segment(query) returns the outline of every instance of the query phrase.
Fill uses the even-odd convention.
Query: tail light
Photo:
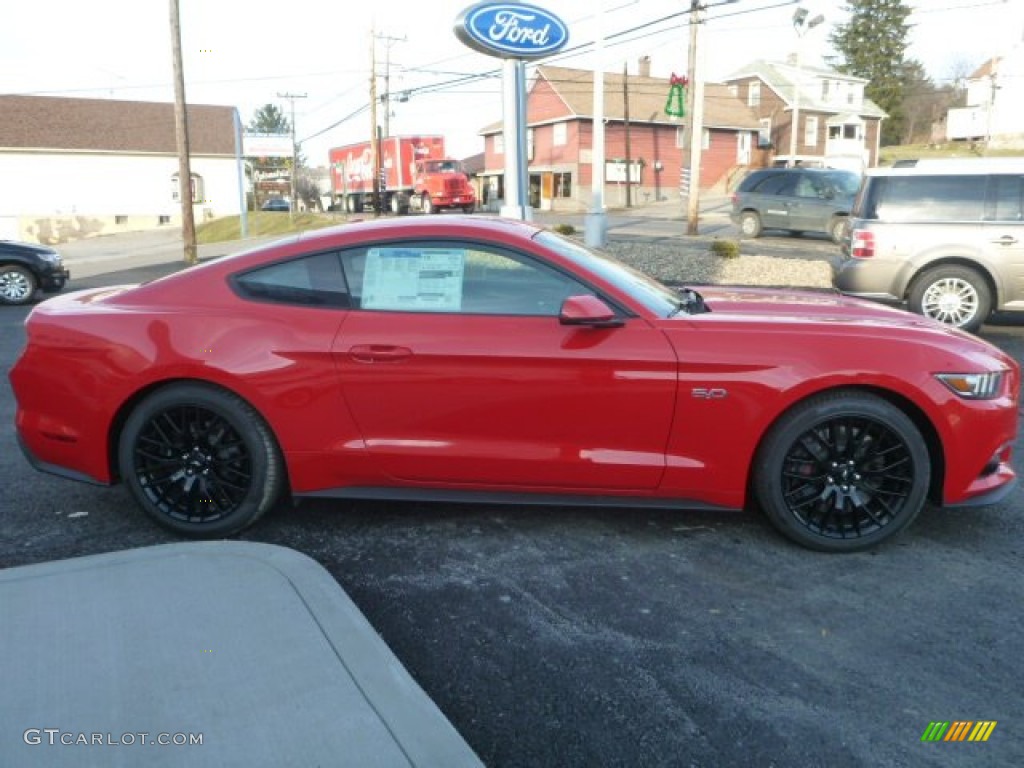
[[[873,231],[854,229],[851,234],[851,238],[850,253],[853,258],[872,258],[875,254],[875,240]]]

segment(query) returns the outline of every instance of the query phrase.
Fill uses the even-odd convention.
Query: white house
[[[1024,102],[1024,41],[1017,43],[1007,54],[989,60],[970,76],[967,82],[967,107],[949,109],[946,125],[947,140],[986,140],[991,148],[1024,148],[1024,110],[1021,106]]]
[[[180,205],[178,197],[178,165],[173,104],[92,99],[0,95],[0,233],[0,237],[54,243],[100,234],[180,225]],[[187,110],[196,220],[240,213],[235,139],[236,109],[224,106],[190,105]]]

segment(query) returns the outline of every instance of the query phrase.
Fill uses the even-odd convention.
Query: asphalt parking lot
[[[1024,602],[1024,486],[1001,504],[978,511],[927,510],[899,540],[873,552],[842,556],[819,555],[790,545],[754,513],[719,516],[692,512],[408,504],[313,502],[279,508],[243,537],[294,548],[324,565],[486,764],[496,766],[1024,766],[1024,639],[1020,609]],[[141,516],[125,490],[81,485],[33,472],[17,450],[13,429],[14,405],[6,375],[0,385],[0,568],[174,541]],[[936,721],[993,720],[999,723],[986,743],[921,743],[923,731]],[[24,308],[1,307],[0,312],[0,369],[7,374],[23,342]],[[982,336],[1024,361],[1024,321],[985,326]],[[137,281],[173,268],[165,265],[78,280],[73,287]],[[1017,469],[1024,474],[1024,441],[1017,439]],[[771,246],[800,248],[800,241],[778,238]]]

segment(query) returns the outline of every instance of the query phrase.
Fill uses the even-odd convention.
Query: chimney
[[[638,63],[638,73],[640,77],[650,77],[650,69],[651,59],[649,55],[641,56]]]

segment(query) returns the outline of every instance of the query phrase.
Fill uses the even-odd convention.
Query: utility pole
[[[797,35],[797,45],[795,57],[795,63],[796,73],[794,85],[794,93],[792,117],[790,135],[789,159],[788,166],[795,166],[798,149],[799,133],[800,100],[801,96],[800,90],[802,77],[802,64],[801,60],[803,36],[807,30],[812,29],[825,21],[824,15],[819,14],[808,21],[809,12],[803,8],[797,8],[792,17],[794,29]]]
[[[404,36],[400,38],[381,34],[376,36],[376,38],[385,42],[386,50],[384,80],[384,92],[380,99],[384,106],[383,133],[383,137],[386,138],[390,136],[390,51],[393,44],[399,42],[406,42],[407,38]]]
[[[293,151],[290,180],[291,194],[291,202],[289,208],[290,217],[294,220],[297,203],[297,159],[298,152],[296,144],[295,105],[295,100],[308,97],[306,93],[284,93],[278,92],[278,98],[288,99],[291,103],[291,135]]]
[[[376,61],[375,49],[376,33],[371,26],[370,43],[370,57],[371,61],[370,82],[370,109],[371,131],[371,146],[373,177],[372,183],[374,216],[379,216],[382,209],[380,202],[381,193],[380,184],[380,171],[378,133],[377,102]]]
[[[689,86],[687,110],[689,117],[685,131],[685,142],[689,152],[689,181],[687,203],[687,235],[698,235],[701,150],[703,134],[703,82],[698,71],[698,46],[700,23],[700,11],[704,9],[697,0],[691,0],[689,28],[688,72]]]
[[[189,143],[181,44],[179,5],[178,0],[170,0],[170,21],[172,41],[175,99],[174,115],[175,119],[176,145],[179,163],[179,195],[182,218],[182,234],[184,246],[184,262],[191,266],[198,262],[194,216],[189,150]]]
[[[623,89],[624,111],[624,129],[626,172],[626,195],[625,202],[626,208],[632,208],[631,185],[631,147],[630,124],[629,101],[628,76],[627,66],[624,62],[623,71]]]

